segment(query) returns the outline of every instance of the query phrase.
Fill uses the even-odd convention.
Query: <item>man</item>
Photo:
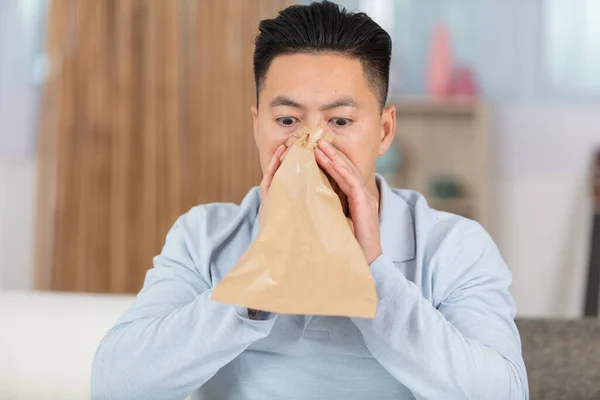
[[[275,19],[262,21],[256,43],[254,63],[258,103],[253,109],[255,138],[264,175],[261,187],[251,190],[240,205],[220,204],[198,206],[179,218],[169,233],[164,247],[148,274],[143,288],[133,305],[101,342],[93,364],[92,389],[94,399],[181,399],[192,393],[202,399],[441,399],[528,399],[527,380],[514,318],[515,307],[508,290],[512,277],[490,237],[476,222],[430,209],[421,195],[410,191],[390,189],[375,173],[375,159],[389,148],[395,133],[395,108],[386,107],[391,45],[390,36],[365,14],[347,12],[331,2],[289,7]],[[356,237],[371,268],[379,299],[375,319],[287,315],[250,311],[211,300],[211,292],[249,246],[258,228],[258,209],[285,154],[284,142],[295,130],[308,125],[325,127],[335,138],[335,147],[322,140],[314,153],[320,166],[335,180],[343,192]]]

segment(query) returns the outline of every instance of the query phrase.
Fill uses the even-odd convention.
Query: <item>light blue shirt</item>
[[[251,190],[241,204],[213,204],[198,206],[179,218],[168,234],[163,250],[154,260],[154,267],[148,271],[143,288],[128,311],[105,336],[96,353],[92,375],[92,399],[182,399],[191,394],[194,398],[210,400],[249,399],[342,399],[346,400],[429,399],[519,400],[528,398],[528,387],[518,331],[514,322],[515,306],[510,294],[511,275],[492,240],[480,225],[468,219],[431,209],[421,195],[411,191],[390,189],[383,179],[378,177],[381,199],[380,225],[383,254],[370,265],[379,298],[375,319],[266,314],[259,320],[249,320],[246,309],[211,301],[211,291],[235,264],[257,233],[260,196],[257,187]]]

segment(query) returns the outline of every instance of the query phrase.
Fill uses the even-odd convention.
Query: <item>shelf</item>
[[[465,216],[469,216],[472,212],[471,208],[473,204],[473,198],[464,197],[444,199],[433,197],[427,197],[428,202],[431,208],[441,211],[449,212],[455,214]]]
[[[472,98],[451,98],[438,100],[424,97],[398,97],[391,99],[390,103],[396,106],[398,118],[397,141],[401,155],[400,169],[395,185],[401,187],[414,190],[424,194],[432,208],[463,216],[477,221],[492,234],[494,230],[490,206],[490,192],[489,145],[490,139],[488,123],[490,110],[482,99]],[[458,181],[460,188],[457,198],[436,197],[437,192],[432,187],[437,180],[445,177]]]
[[[478,113],[481,108],[481,102],[477,99],[442,99],[438,100],[424,97],[402,97],[390,100],[390,104],[395,104],[397,115],[408,115],[412,114],[423,115],[435,115],[458,116],[464,116],[471,117]]]

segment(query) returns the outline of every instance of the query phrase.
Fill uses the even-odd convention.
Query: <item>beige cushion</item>
[[[0,292],[0,399],[23,400],[62,399],[90,399],[90,383],[91,365],[96,348],[105,333],[127,309],[133,300],[133,296],[125,295],[91,295],[60,293],[28,292]]]

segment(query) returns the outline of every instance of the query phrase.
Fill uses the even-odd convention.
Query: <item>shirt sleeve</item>
[[[148,270],[143,288],[128,311],[105,336],[98,348],[93,362],[91,387],[93,399],[123,399],[127,398],[154,399],[182,399],[204,384],[222,367],[234,359],[252,343],[268,335],[274,323],[275,315],[262,313],[261,318],[249,319],[247,309],[211,301],[210,279],[202,275],[203,268],[198,268],[191,254],[193,250],[202,254],[202,249],[195,250],[190,247],[197,243],[202,244],[195,235],[197,220],[188,216],[182,216],[168,233],[164,249],[154,260],[154,268]]]
[[[384,253],[371,264],[379,299],[378,309],[374,319],[353,318],[354,322],[361,332],[368,348],[385,369],[412,392],[417,399],[457,399],[516,400],[529,398],[525,367],[522,359],[520,337],[514,321],[515,306],[508,289],[511,282],[511,275],[492,240],[480,226],[473,222],[451,234],[426,268],[431,269],[433,290],[442,299],[437,305],[423,296],[420,288],[406,278],[398,267]]]

